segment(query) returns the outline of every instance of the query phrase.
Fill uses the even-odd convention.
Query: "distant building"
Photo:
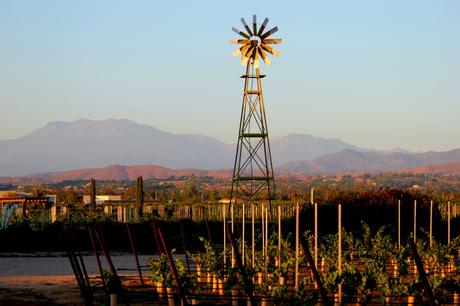
[[[8,190],[6,191],[0,191],[0,212],[3,218],[5,212],[12,208],[15,213],[19,211],[22,216],[26,216],[29,209],[33,208],[38,207],[45,209],[55,208],[56,202],[56,195],[34,196],[30,193],[20,192],[13,190]],[[6,228],[7,222],[2,221],[3,228]]]
[[[10,190],[6,190],[4,191],[0,191],[0,199],[5,201],[9,199],[9,200],[14,201],[14,199],[22,200],[25,199],[46,199],[46,201],[50,204],[56,204],[56,195],[45,195],[41,197],[33,197],[31,193],[21,192],[23,191]]]
[[[121,196],[119,195],[96,195],[96,205],[101,205],[105,202],[108,201],[121,201]],[[84,195],[83,198],[83,203],[85,204],[89,204],[91,203],[91,199],[90,195]]]

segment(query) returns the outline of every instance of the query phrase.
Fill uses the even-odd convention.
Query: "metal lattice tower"
[[[244,81],[244,89],[236,153],[233,174],[230,205],[233,227],[233,206],[238,203],[243,205],[257,201],[265,201],[270,204],[275,197],[275,185],[273,168],[262,87],[262,78],[265,76],[260,74],[260,57],[267,66],[271,63],[267,53],[278,57],[280,53],[269,45],[281,43],[281,39],[268,38],[278,30],[277,26],[265,32],[269,19],[265,18],[263,24],[257,24],[257,16],[253,15],[252,29],[241,17],[245,32],[235,28],[231,29],[244,39],[233,40],[230,42],[241,46],[233,52],[234,56],[241,55],[241,64],[246,65],[246,73],[241,77]]]
[[[247,204],[259,200],[271,202],[274,198],[275,188],[274,174],[267,125],[262,86],[262,78],[265,76],[260,74],[259,68],[255,68],[254,61],[249,59],[246,66],[246,72],[242,77],[244,80],[244,90],[237,145],[232,181],[231,198],[231,203]]]
[[[268,67],[271,62],[267,54],[268,53],[278,57],[280,53],[269,45],[281,43],[281,39],[269,38],[278,30],[277,26],[265,31],[269,19],[265,18],[262,24],[258,24],[256,15],[253,15],[252,28],[247,24],[244,18],[240,18],[245,30],[244,32],[234,27],[233,31],[238,34],[240,39],[229,41],[240,46],[233,52],[234,56],[241,55],[241,64],[246,65],[246,73],[241,77],[244,81],[244,90],[240,120],[237,146],[234,165],[230,201],[231,231],[233,236],[235,220],[234,205],[241,204],[242,229],[241,244],[242,260],[245,261],[245,206],[250,206],[252,213],[252,262],[254,266],[254,202],[268,203],[271,208],[271,201],[275,199],[275,186],[274,175],[262,87],[262,78],[265,76],[260,74],[260,57]],[[263,232],[263,252],[265,257],[268,237],[267,232],[267,212],[265,208],[265,225]],[[227,226],[224,213],[224,263],[226,263],[226,236]],[[235,267],[235,251],[232,247],[232,267]],[[264,211],[263,205],[260,211]]]
[[[267,120],[262,88],[262,78],[265,76],[260,74],[260,58],[267,66],[271,63],[268,53],[278,57],[280,53],[270,45],[282,43],[280,38],[270,38],[272,34],[278,31],[277,27],[266,30],[269,19],[265,18],[262,24],[257,24],[257,16],[253,15],[251,28],[242,17],[241,19],[245,32],[235,28],[231,29],[241,37],[229,42],[240,45],[233,53],[234,56],[241,55],[241,64],[246,65],[246,72],[242,77],[244,81],[244,91],[238,135],[238,140],[233,170],[232,187],[230,197],[231,230],[234,231],[234,204],[240,204],[242,208],[242,256],[244,260],[245,207],[250,205],[252,210],[252,218],[254,218],[254,202],[266,203],[270,206],[275,197],[275,182],[273,170],[273,165],[268,135]],[[254,227],[253,225],[252,240],[254,244]],[[234,257],[232,248],[232,266]],[[224,235],[224,250],[226,244]]]

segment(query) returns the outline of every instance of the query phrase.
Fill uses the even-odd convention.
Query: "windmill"
[[[238,48],[231,54],[235,56],[241,56],[241,64],[246,66],[246,73],[240,77],[244,79],[244,90],[240,120],[236,153],[234,165],[230,201],[230,208],[232,231],[234,227],[234,207],[237,203],[242,209],[243,226],[242,237],[244,242],[244,224],[245,208],[250,206],[252,210],[252,216],[254,216],[254,202],[264,202],[271,206],[271,202],[275,197],[275,185],[273,167],[262,88],[262,79],[265,75],[260,74],[260,62],[263,61],[268,67],[271,63],[268,53],[278,58],[279,52],[271,46],[282,42],[280,38],[272,38],[272,35],[278,31],[278,27],[267,28],[269,19],[265,18],[262,24],[257,24],[257,16],[253,15],[252,25],[248,25],[244,18],[240,18],[245,30],[233,27],[232,30],[239,35],[238,39],[231,40],[230,43],[237,44]],[[242,250],[244,256],[244,246]]]

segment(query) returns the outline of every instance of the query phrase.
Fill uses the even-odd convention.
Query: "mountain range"
[[[460,149],[456,149],[444,152],[409,153],[393,152],[374,152],[376,151],[363,152],[347,149],[339,152],[324,155],[311,161],[305,160],[290,162],[281,165],[280,169],[285,172],[325,173],[342,172],[352,172],[356,171],[363,172],[370,172],[381,171],[410,169],[420,173],[420,170],[412,169],[429,165],[437,165],[444,164],[447,168],[449,163],[460,162]]]
[[[103,167],[109,165],[119,164],[128,165],[141,165],[150,164],[173,168],[188,168],[213,169],[232,168],[234,159],[235,149],[235,144],[227,144],[206,136],[187,134],[175,134],[163,131],[148,125],[138,123],[128,120],[119,120],[111,119],[99,121],[81,119],[73,122],[52,122],[37,130],[18,139],[0,140],[0,176],[10,176],[25,175],[42,172],[52,172],[83,168]],[[302,134],[291,134],[287,136],[271,139],[271,147],[275,165],[295,160],[313,159],[325,154],[336,152],[346,149],[360,150],[360,148],[343,142],[337,139],[325,139]]]
[[[162,177],[189,175],[227,176],[233,165],[235,144],[227,144],[207,136],[187,134],[175,134],[163,131],[154,127],[128,120],[119,120],[111,119],[98,121],[81,119],[70,122],[52,122],[41,128],[18,139],[0,140],[0,176],[24,176],[36,173],[46,173],[35,177],[45,177],[51,180],[82,179],[92,177],[102,179],[106,177],[131,180],[137,175],[143,175],[147,177]],[[446,164],[443,169],[447,169],[460,160],[460,149],[442,152],[411,153],[402,149],[391,152],[387,152],[364,149],[344,142],[338,139],[326,139],[304,134],[290,134],[285,136],[271,139],[271,146],[274,163],[279,173],[320,173],[343,172],[365,172],[410,169],[436,164]],[[210,171],[216,169],[228,169],[223,171]]]

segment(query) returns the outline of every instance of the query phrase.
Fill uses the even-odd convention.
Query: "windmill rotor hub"
[[[250,39],[251,46],[254,47],[259,47],[261,43],[261,38],[258,36],[252,36]]]

